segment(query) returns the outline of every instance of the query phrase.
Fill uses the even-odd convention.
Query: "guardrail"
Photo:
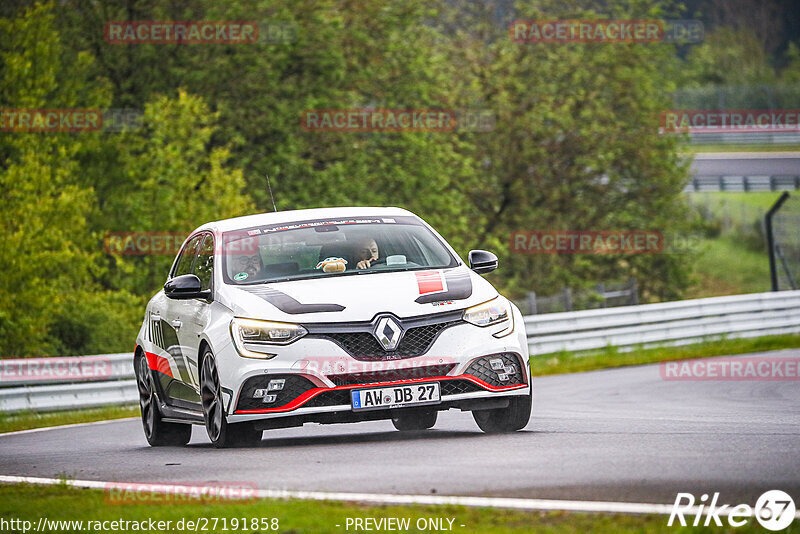
[[[0,412],[37,411],[50,411],[132,404],[138,401],[138,392],[134,378],[132,354],[128,353],[75,357],[0,359]]]
[[[642,347],[685,344],[725,338],[751,337],[800,332],[800,290],[742,295],[528,316],[524,318],[530,352],[534,356],[556,352],[588,350],[614,346],[624,351]],[[134,404],[138,399],[131,354],[111,354],[97,356],[0,360],[0,412],[45,411]]]
[[[800,189],[800,175],[752,175],[748,176],[716,175],[693,176],[682,192],[712,192],[723,191],[744,192],[793,190]]]
[[[131,405],[138,402],[138,391],[135,380],[70,383],[51,385],[0,389],[0,412],[34,411],[38,412],[90,408],[119,405]]]
[[[785,291],[700,299],[532,316],[524,318],[530,353],[536,355],[564,351],[577,351],[610,347],[633,348],[637,346],[678,345],[725,338],[752,337],[800,332],[800,291]]]
[[[0,359],[0,387],[37,384],[70,383],[102,380],[120,380],[134,377],[132,358],[132,353],[115,353],[115,354],[75,357],[27,358],[11,359]]]
[[[706,132],[702,133],[689,133],[691,144],[761,144],[765,145],[772,144],[793,144],[800,143],[800,132],[721,132],[717,133],[711,132]]]

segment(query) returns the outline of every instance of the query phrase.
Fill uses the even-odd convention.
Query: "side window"
[[[206,234],[199,251],[199,255],[192,272],[200,279],[202,290],[211,289],[211,283],[213,270],[214,250],[214,241],[211,235]]]
[[[200,235],[193,238],[185,245],[180,254],[173,273],[173,277],[191,273],[192,262],[198,250],[201,238],[204,236]]]

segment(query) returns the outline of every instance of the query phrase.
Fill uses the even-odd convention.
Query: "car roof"
[[[398,207],[335,207],[331,208],[319,208],[283,211],[256,214],[206,223],[195,230],[193,234],[202,230],[210,230],[218,232],[224,232],[259,226],[318,219],[346,217],[382,216],[415,216],[412,212]]]

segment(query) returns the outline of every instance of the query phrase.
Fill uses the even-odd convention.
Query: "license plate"
[[[389,387],[355,390],[351,390],[352,410],[364,410],[384,408],[392,408],[441,403],[439,382],[429,383]]]

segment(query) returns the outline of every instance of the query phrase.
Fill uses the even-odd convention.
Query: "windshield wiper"
[[[405,272],[410,271],[436,269],[445,269],[449,267],[445,266],[437,267],[421,266],[412,267],[389,269],[362,269],[338,273],[309,275],[310,276],[291,277],[273,278],[266,280],[257,281],[234,284],[237,286],[246,286],[291,281],[297,281],[326,278],[337,278],[341,276],[347,276],[386,273]]]
[[[379,269],[377,270],[367,269],[356,271],[360,274],[388,273],[397,272],[403,272],[419,270],[437,269],[441,269],[446,267],[432,267],[419,266],[415,267],[400,268],[390,269]]]

